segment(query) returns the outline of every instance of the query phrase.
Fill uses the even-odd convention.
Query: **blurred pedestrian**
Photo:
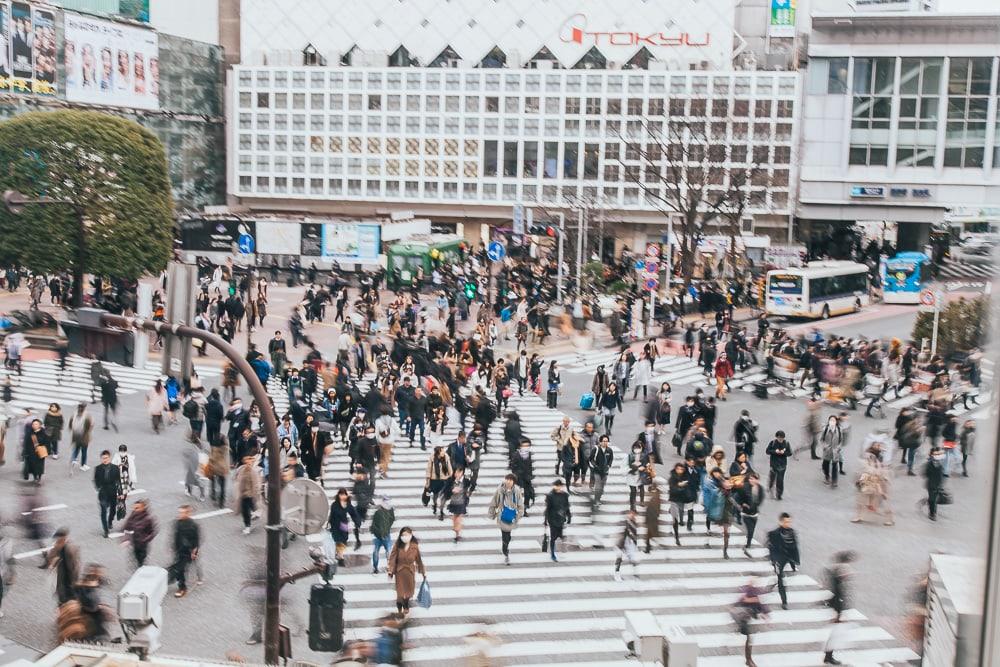
[[[155,519],[148,510],[148,502],[144,499],[139,499],[134,504],[132,513],[127,517],[122,529],[124,533],[123,543],[131,546],[137,567],[143,567],[147,559],[150,545],[158,532],[158,527]]]

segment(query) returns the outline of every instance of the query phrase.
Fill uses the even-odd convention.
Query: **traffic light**
[[[559,233],[558,227],[551,225],[532,225],[529,229],[529,234],[539,236],[546,236],[550,238],[554,238],[558,237]]]
[[[475,299],[478,289],[476,283],[472,281],[467,281],[464,286],[464,292],[467,299],[471,301],[471,300]]]
[[[344,627],[343,617],[344,605],[344,588],[327,584],[315,584],[311,587],[309,602],[310,609],[308,637],[309,650],[327,652],[336,652],[342,648]]]

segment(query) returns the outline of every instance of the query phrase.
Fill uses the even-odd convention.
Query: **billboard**
[[[378,262],[381,243],[380,225],[348,222],[327,222],[322,224],[322,233],[320,250],[323,258],[340,262],[351,263],[374,264]]]
[[[300,255],[302,225],[296,222],[256,221],[256,245],[258,253],[281,255]]]
[[[159,70],[157,34],[153,31],[66,12],[64,56],[66,76],[65,86],[67,100],[73,102],[144,109],[159,109]]]
[[[772,37],[795,37],[796,0],[770,0],[770,11],[769,18],[768,35]]]
[[[27,2],[10,2],[0,1],[0,92],[17,93],[30,93],[51,96],[57,93],[56,78],[55,16],[51,10],[40,8],[34,8]]]
[[[196,218],[183,220],[179,223],[182,247],[185,251],[202,252],[216,252],[237,255],[241,237],[249,236],[252,240],[255,236],[255,222],[234,219],[214,220]]]

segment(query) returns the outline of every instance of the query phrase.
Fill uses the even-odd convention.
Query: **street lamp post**
[[[72,207],[76,220],[76,243],[73,270],[73,296],[71,305],[76,308],[83,306],[84,276],[84,265],[86,261],[86,238],[83,209],[70,199],[62,199],[46,197],[41,197],[32,199],[17,191],[7,189],[3,196],[4,205],[12,215],[20,215],[27,205],[67,205]]]
[[[565,227],[565,215],[562,211],[555,213],[559,218],[558,262],[557,271],[557,301],[561,306],[563,302],[564,278],[564,271],[563,267],[564,255]]]
[[[127,317],[102,312],[100,320],[103,326],[125,329],[142,329],[160,334],[166,333],[183,338],[197,339],[211,345],[223,353],[234,365],[243,377],[254,399],[261,408],[260,412],[268,445],[268,461],[271,472],[267,481],[268,494],[266,536],[266,593],[264,633],[265,665],[277,665],[279,661],[280,592],[283,581],[280,568],[282,514],[281,509],[281,487],[280,462],[276,419],[273,410],[269,409],[269,399],[266,389],[250,365],[235,347],[215,334],[191,326],[151,320],[138,317]]]

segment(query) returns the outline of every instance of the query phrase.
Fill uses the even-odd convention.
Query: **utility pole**
[[[564,271],[563,267],[564,257],[565,225],[565,214],[561,211],[556,213],[559,218],[558,260],[557,273],[557,301],[560,305],[563,303],[564,289]]]
[[[581,207],[578,211],[577,248],[577,297],[582,299],[583,293],[582,279],[583,255],[584,212]]]

